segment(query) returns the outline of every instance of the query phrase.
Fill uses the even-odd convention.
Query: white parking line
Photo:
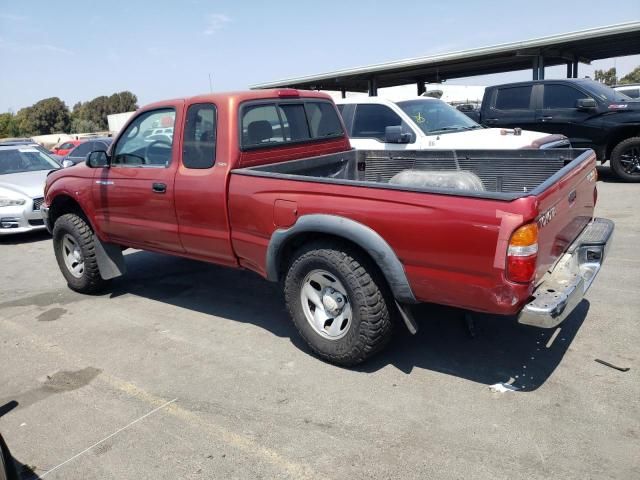
[[[167,406],[177,401],[177,397],[176,399],[171,400],[156,408],[144,415],[135,420],[99,441],[90,446],[84,450],[65,461],[56,466],[44,473],[40,477],[42,478],[75,459],[89,451],[95,447],[109,439],[138,422]]]

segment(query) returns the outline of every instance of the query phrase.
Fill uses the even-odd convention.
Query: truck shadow
[[[27,232],[8,235],[4,235],[0,236],[0,245],[13,245],[33,243],[47,240],[51,241],[51,235],[45,230],[36,230],[38,231]]]
[[[453,308],[426,304],[413,307],[413,313],[419,324],[419,331],[414,337],[401,327],[389,349],[361,367],[361,371],[370,372],[391,364],[408,374],[414,368],[422,368],[464,378],[483,384],[509,383],[521,391],[533,391],[540,387],[551,375],[562,359],[587,315],[590,303],[584,299],[567,319],[556,329],[542,329],[520,324],[512,317],[478,314],[473,315],[475,336],[471,335],[464,318],[464,312]]]
[[[615,175],[611,169],[609,161],[605,165],[599,164],[596,167],[598,174],[598,180],[605,183],[624,183]]]
[[[510,383],[522,391],[532,391],[544,384],[560,362],[588,313],[589,304],[585,299],[558,329],[545,330],[518,324],[514,318],[474,314],[476,336],[472,338],[461,310],[435,305],[418,305],[412,309],[420,327],[417,335],[411,336],[403,326],[399,324],[395,336],[388,348],[356,370],[364,372],[374,372],[391,365],[408,374],[415,368],[422,368],[463,378],[483,384]],[[186,259],[145,252],[133,252],[126,255],[128,271],[126,276],[114,281],[110,296],[134,295],[166,303],[202,313],[240,322],[251,323],[280,337],[288,337],[296,347],[309,354],[310,350],[300,338],[288,315],[279,285],[268,282],[252,272],[229,269]]]

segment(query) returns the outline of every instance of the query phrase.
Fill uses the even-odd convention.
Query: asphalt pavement
[[[541,330],[487,315],[477,316],[473,338],[459,310],[425,305],[414,309],[421,328],[416,337],[400,330],[387,350],[359,368],[345,370],[312,357],[290,322],[279,287],[250,272],[232,270],[184,259],[137,251],[127,252],[128,276],[115,280],[110,291],[98,296],[84,296],[68,290],[56,264],[47,233],[0,238],[0,430],[21,465],[24,478],[69,479],[537,479],[640,479],[640,212],[637,206],[640,184],[614,183],[607,167],[601,167],[597,215],[616,221],[615,241],[605,265],[585,299],[559,329]],[[496,394],[489,386],[509,382],[518,389]],[[596,362],[597,358],[630,370],[623,372]]]

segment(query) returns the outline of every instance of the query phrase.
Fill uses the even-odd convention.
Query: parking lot
[[[640,478],[640,365],[638,361],[640,296],[640,221],[636,201],[640,185],[612,182],[608,166],[600,169],[598,215],[616,221],[615,242],[604,267],[584,301],[558,330],[540,330],[497,317],[476,316],[476,337],[471,336],[460,311],[425,305],[414,309],[421,331],[412,337],[400,327],[389,349],[357,369],[342,369],[317,360],[299,338],[286,312],[280,288],[254,274],[136,250],[127,252],[128,273],[101,296],[84,296],[68,290],[56,264],[48,234],[0,238],[0,410],[0,430],[24,470],[24,478],[66,479],[71,478],[225,478],[358,479],[465,478]],[[488,386],[508,381],[518,389],[498,394]],[[631,370],[623,372],[595,362],[597,358]]]

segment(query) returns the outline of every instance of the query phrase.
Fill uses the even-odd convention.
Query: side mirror
[[[88,154],[85,162],[88,167],[92,168],[96,168],[109,167],[110,163],[110,158],[106,151],[102,150],[96,150]]]
[[[598,106],[597,105],[596,101],[592,98],[581,98],[583,99],[578,99],[576,102],[576,108],[577,108],[581,110],[587,110],[594,109]]]
[[[403,144],[410,143],[411,139],[411,134],[402,132],[402,128],[399,124],[394,126],[387,126],[385,129],[385,143],[392,143]]]
[[[72,161],[68,159],[64,159],[62,163],[63,168],[67,168],[75,165],[76,164]]]

